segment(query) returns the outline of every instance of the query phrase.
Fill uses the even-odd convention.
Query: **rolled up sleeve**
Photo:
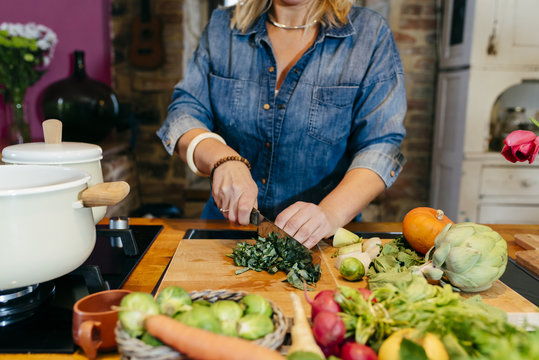
[[[351,136],[348,150],[354,155],[348,170],[356,168],[367,168],[377,173],[389,188],[393,184],[405,164],[405,158],[401,151],[401,144],[406,133],[403,123],[407,108],[402,66],[392,36],[390,36],[379,46],[378,53],[373,58],[373,65],[370,71],[373,76],[368,76],[364,85],[359,91],[356,102]]]

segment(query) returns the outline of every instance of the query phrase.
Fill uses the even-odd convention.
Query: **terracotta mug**
[[[74,306],[73,311],[73,320],[72,333],[74,342],[82,348],[86,356],[90,359],[95,359],[98,351],[108,351],[115,350],[117,346],[114,330],[118,320],[118,310],[113,307],[119,306],[123,297],[132,292],[128,290],[108,290],[89,295],[77,301]]]

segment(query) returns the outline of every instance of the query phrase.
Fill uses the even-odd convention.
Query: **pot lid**
[[[102,159],[102,149],[98,145],[76,142],[62,142],[58,144],[50,144],[42,142],[27,143],[14,145],[4,148],[2,152],[2,161],[7,163],[28,164],[65,164],[80,163],[98,161]]]
[[[0,197],[9,196],[26,195],[44,193],[73,188],[85,184],[89,181],[90,177],[86,172],[72,168],[41,165],[2,165],[0,168]]]

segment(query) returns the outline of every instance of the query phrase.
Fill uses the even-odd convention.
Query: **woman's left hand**
[[[308,203],[299,201],[290,206],[281,212],[275,220],[275,224],[282,229],[288,234],[307,247],[311,248],[317,244],[321,239],[329,237],[333,235],[338,227],[334,218],[321,207],[312,203]]]

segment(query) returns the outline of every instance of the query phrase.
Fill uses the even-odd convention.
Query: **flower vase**
[[[30,127],[26,119],[24,99],[24,91],[16,88],[11,95],[11,99],[6,104],[6,113],[9,125],[9,142],[12,144],[26,143],[31,141],[30,131]]]

